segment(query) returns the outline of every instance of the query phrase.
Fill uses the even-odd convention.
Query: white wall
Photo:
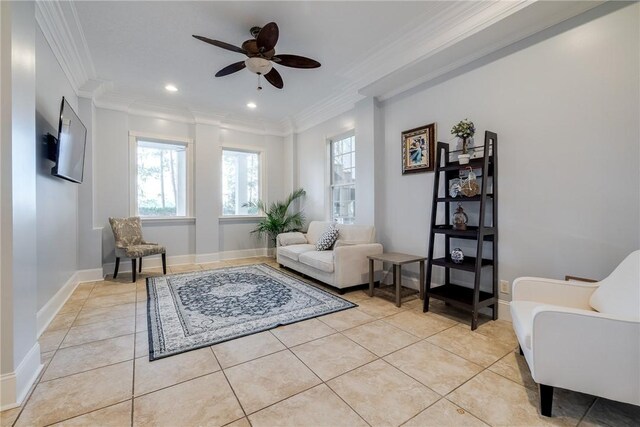
[[[193,179],[193,207],[190,220],[142,222],[145,239],[166,245],[168,257],[196,255],[195,260],[201,263],[216,257],[211,255],[242,250],[249,251],[265,248],[265,242],[249,234],[255,225],[256,219],[219,220],[221,213],[221,147],[225,145],[256,147],[263,150],[266,162],[265,185],[264,197],[270,202],[283,198],[284,164],[284,146],[282,137],[248,133],[213,125],[185,123],[157,118],[151,118],[98,107],[96,113],[96,207],[96,223],[103,226],[103,264],[112,263],[114,259],[114,241],[108,222],[110,216],[121,217],[130,215],[129,182],[129,131],[171,138],[189,139],[193,141],[193,161],[190,172]],[[184,263],[188,258],[180,258]]]
[[[42,308],[71,277],[78,268],[77,260],[78,222],[78,185],[50,175],[54,163],[46,158],[46,147],[43,143],[44,134],[48,133],[57,136],[61,100],[63,95],[75,111],[78,112],[78,99],[71,85],[55,57],[41,30],[37,26],[36,35],[36,126],[37,150],[36,165],[37,169],[36,182],[37,204],[37,245],[38,309]]]
[[[547,31],[551,38],[539,37],[519,43],[522,49],[428,88],[414,90],[386,101],[381,105],[385,145],[375,148],[384,160],[381,184],[376,186],[376,199],[384,200],[383,204],[375,203],[378,237],[388,251],[426,254],[434,174],[425,173],[402,176],[400,158],[400,132],[436,121],[439,141],[451,140],[449,130],[455,122],[468,117],[474,121],[479,131],[475,140],[481,140],[484,129],[496,131],[499,137],[500,278],[511,281],[522,274],[561,278],[568,274],[599,279],[607,275],[625,255],[640,246],[639,103],[639,5],[635,4],[557,34],[557,29]],[[325,188],[318,178],[322,172],[322,150],[327,128],[335,127],[339,117],[299,135],[300,182],[309,190],[307,209],[318,217],[323,217]]]
[[[354,129],[355,125],[355,112],[352,110],[322,123],[296,135],[297,173],[298,171],[297,186],[305,189],[307,193],[304,204],[304,211],[307,218],[307,223],[312,220],[327,220],[330,216],[328,194],[329,179],[328,172],[328,153],[327,142],[330,138]],[[358,206],[356,201],[356,216],[358,211]]]
[[[36,244],[36,168],[35,97],[36,92],[35,61],[36,53],[35,30],[35,11],[33,2],[0,2],[0,63],[2,78],[0,82],[1,123],[0,158],[2,175],[0,193],[0,216],[2,236],[1,245],[2,249],[0,287],[0,410],[10,408],[24,399],[41,368],[36,331],[37,293]]]

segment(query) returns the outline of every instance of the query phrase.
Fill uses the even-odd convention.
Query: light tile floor
[[[148,361],[145,278],[160,273],[159,269],[146,269],[135,284],[128,282],[131,275],[124,273],[117,279],[80,285],[40,339],[44,371],[23,407],[1,412],[1,426],[205,426],[394,426],[573,425],[588,426],[605,425],[612,426],[639,425],[640,408],[559,389],[554,396],[554,418],[538,416],[536,386],[529,374],[527,364],[517,352],[517,343],[509,322],[485,320],[474,333],[469,330],[467,315],[433,301],[431,313],[422,313],[420,300],[407,301],[401,308],[377,297],[372,299],[359,290],[348,293],[343,297],[357,303],[358,307],[152,362]],[[206,264],[169,267],[171,273],[264,262],[277,267],[272,258],[255,258]]]

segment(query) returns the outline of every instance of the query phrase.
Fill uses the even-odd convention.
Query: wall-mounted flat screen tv
[[[61,105],[58,133],[55,157],[55,164],[51,171],[52,175],[80,184],[83,180],[84,161],[87,130],[67,100],[63,97]]]

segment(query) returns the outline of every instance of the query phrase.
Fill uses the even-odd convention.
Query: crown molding
[[[90,80],[96,78],[96,72],[80,22],[73,2],[64,2],[36,0],[35,5],[35,18],[55,56],[76,94],[80,93],[83,86]]]
[[[462,40],[471,37],[476,33],[498,21],[532,4],[532,1],[520,1],[508,2],[456,2],[442,3],[442,9],[438,12],[420,17],[420,25],[412,23],[410,28],[402,28],[393,35],[385,39],[353,61],[352,65],[341,70],[339,74],[352,82],[335,90],[318,102],[306,108],[292,117],[297,132],[301,132],[353,108],[357,101],[367,96],[379,96],[375,94],[361,93],[362,89],[398,70],[409,66],[415,62],[428,57]]]
[[[259,135],[266,135],[283,137],[290,133],[278,122],[262,120],[249,120],[224,113],[177,107],[173,105],[154,103],[124,94],[108,91],[93,98],[94,105],[98,108],[118,111],[137,116],[163,119],[181,123],[210,125],[222,128]]]

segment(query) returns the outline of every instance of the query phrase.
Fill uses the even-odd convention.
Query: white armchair
[[[605,280],[589,284],[548,279],[525,277],[516,279],[513,284],[513,299],[511,303],[513,326],[519,342],[521,354],[525,356],[533,378],[540,386],[540,413],[545,416],[551,416],[553,389],[557,387],[590,394],[626,403],[640,405],[640,250],[630,254]]]

